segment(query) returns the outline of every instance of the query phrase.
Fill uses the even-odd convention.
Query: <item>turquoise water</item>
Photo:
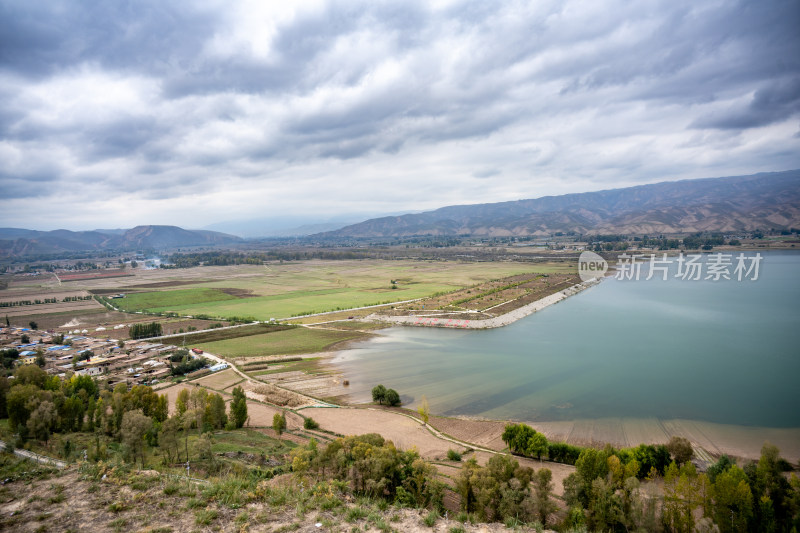
[[[406,405],[414,406],[425,394],[434,413],[532,421],[634,417],[680,418],[730,424],[776,427],[800,427],[800,277],[800,253],[763,252],[758,281],[627,280],[607,279],[597,286],[504,328],[472,331],[402,326],[381,331],[380,337],[360,343],[333,359],[350,381],[354,399],[368,401],[370,388],[378,382],[398,390]]]

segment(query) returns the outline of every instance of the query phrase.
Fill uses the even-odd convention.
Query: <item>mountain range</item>
[[[376,218],[313,235],[310,240],[336,241],[357,238],[387,238],[425,236],[470,236],[489,237],[518,236],[548,236],[556,232],[587,234],[672,234],[702,232],[720,232],[733,234],[758,230],[800,228],[800,170],[742,176],[665,182],[626,188],[496,203],[450,206],[426,212]],[[128,229],[104,229],[89,231],[54,230],[42,231],[14,228],[0,228],[0,257],[57,254],[88,251],[162,250],[186,247],[206,247],[225,246],[243,242],[241,238],[230,234],[207,230],[188,230],[175,226],[146,225]],[[327,225],[311,226],[287,231],[295,236],[338,226],[331,220]]]
[[[376,218],[313,236],[323,239],[474,235],[490,237],[511,236],[547,236],[557,232],[574,232],[582,234],[673,234],[705,231],[731,233],[768,229],[800,228],[800,170],[742,176],[665,182],[626,188],[496,203],[450,206],[422,213]]]
[[[0,228],[0,256],[15,256],[103,250],[121,250],[164,249],[180,247],[213,246],[232,244],[243,241],[239,237],[223,233],[204,230],[188,230],[175,226],[145,225],[126,230],[118,229],[110,230],[76,231],[62,230],[42,231],[13,228]]]

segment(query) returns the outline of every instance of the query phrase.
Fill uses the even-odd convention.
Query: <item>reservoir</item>
[[[800,252],[762,252],[757,280],[688,280],[676,278],[677,264],[672,257],[666,282],[658,275],[646,281],[646,268],[638,281],[608,278],[596,286],[505,327],[488,330],[461,330],[415,327],[395,327],[379,331],[380,336],[355,344],[332,360],[350,381],[351,400],[369,402],[371,387],[379,383],[398,391],[406,406],[415,407],[425,394],[433,414],[535,422],[619,418],[700,421],[718,424],[780,428],[800,428],[800,276]],[[731,255],[735,266],[738,252]],[[704,254],[704,264],[712,256]]]

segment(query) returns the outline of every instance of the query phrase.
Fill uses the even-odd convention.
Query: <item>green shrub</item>
[[[218,512],[212,508],[208,510],[201,510],[196,512],[195,515],[196,520],[195,521],[197,525],[208,525],[218,517]]]
[[[452,449],[449,449],[447,453],[447,458],[452,461],[460,462],[462,458],[461,454],[456,451]]]
[[[345,520],[352,523],[365,518],[368,514],[366,510],[361,506],[358,506],[351,508],[347,511],[346,515]]]
[[[431,510],[423,519],[423,523],[428,527],[433,527],[436,523],[440,516],[437,510]]]
[[[109,512],[115,513],[119,513],[127,509],[127,505],[123,502],[117,501],[110,504],[109,504],[107,508]]]

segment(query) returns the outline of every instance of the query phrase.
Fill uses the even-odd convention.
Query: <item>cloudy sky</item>
[[[156,223],[198,228],[225,221],[288,216],[312,220],[423,210],[453,204],[511,200],[680,179],[734,175],[800,168],[800,3],[796,0],[656,0],[378,2],[178,1],[0,0],[0,226],[52,229],[114,228]]]

